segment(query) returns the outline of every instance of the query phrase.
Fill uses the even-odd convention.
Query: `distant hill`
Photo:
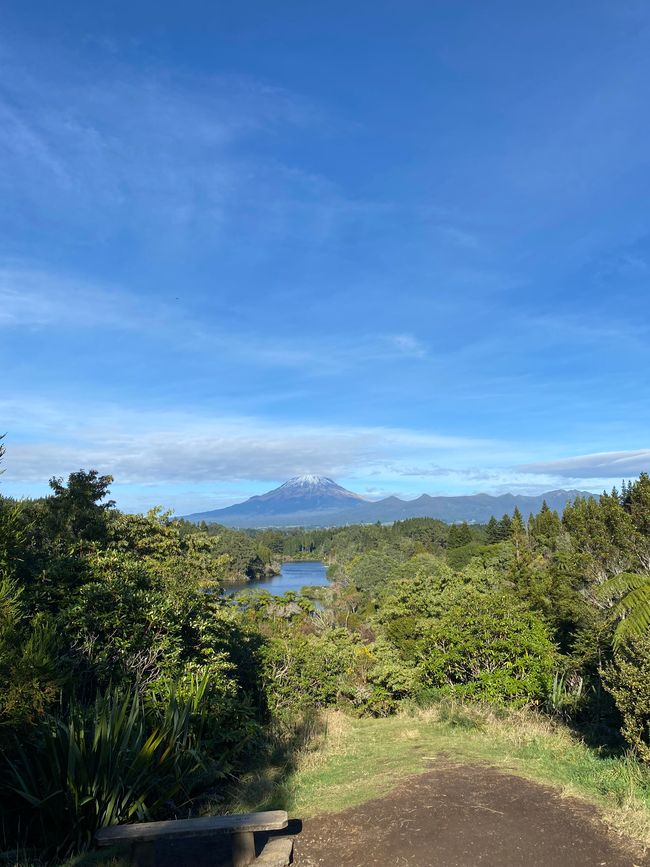
[[[518,507],[524,516],[540,511],[544,499],[551,508],[561,512],[567,504],[578,496],[591,497],[591,493],[572,490],[555,490],[536,496],[506,494],[495,496],[484,494],[465,496],[431,496],[424,494],[413,500],[405,501],[393,496],[373,502],[345,489],[328,478],[315,475],[306,475],[290,479],[279,487],[230,507],[187,515],[187,521],[217,523],[232,527],[251,528],[299,526],[310,527],[339,526],[356,523],[388,523],[412,517],[433,517],[449,523],[465,521],[485,524],[493,515],[498,518]]]

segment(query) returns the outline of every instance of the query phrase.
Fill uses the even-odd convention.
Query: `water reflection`
[[[319,561],[299,561],[297,562],[288,562],[283,565],[279,574],[266,579],[237,584],[225,585],[223,593],[227,596],[232,596],[243,590],[254,590],[259,589],[267,591],[273,595],[279,596],[289,591],[298,592],[305,586],[328,586],[328,582],[325,565]]]

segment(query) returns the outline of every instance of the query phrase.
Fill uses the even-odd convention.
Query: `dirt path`
[[[503,867],[650,867],[650,860],[628,848],[599,822],[597,810],[581,801],[561,797],[553,790],[483,765],[459,764],[440,759],[428,773],[409,778],[388,795],[343,812],[290,822],[289,833],[295,834],[295,867]],[[231,867],[228,837],[218,836],[207,841],[200,838],[170,841],[156,847],[156,867]],[[263,835],[255,835],[258,852],[264,842]]]
[[[628,850],[599,823],[595,809],[576,800],[561,797],[552,790],[484,766],[459,764],[439,761],[431,772],[409,779],[388,795],[343,812],[305,820],[301,832],[295,838],[295,867],[365,867],[369,865],[433,867],[616,867],[647,866],[650,861]]]

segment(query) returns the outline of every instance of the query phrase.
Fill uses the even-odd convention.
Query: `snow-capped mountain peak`
[[[364,498],[340,486],[330,478],[314,474],[304,474],[290,479],[278,487],[263,494],[249,498],[246,502],[226,508],[223,512],[234,517],[239,514],[252,514],[262,520],[264,515],[269,517],[269,524],[273,524],[273,516],[279,515],[283,516],[329,512],[362,505],[367,502]]]
[[[313,474],[306,474],[291,478],[280,486],[280,488],[303,488],[307,487],[336,488],[340,487],[331,479],[327,477]]]
[[[360,496],[342,487],[328,477],[312,474],[304,474],[290,479],[277,488],[262,495],[258,498],[267,501],[290,501],[304,500],[306,505],[324,508],[330,508],[336,505],[341,501],[364,501]]]
[[[492,515],[498,517],[507,512],[511,515],[516,505],[525,514],[538,512],[544,498],[552,508],[561,509],[578,495],[589,497],[589,493],[577,491],[556,491],[537,496],[526,496],[507,494],[496,496],[483,494],[466,496],[432,497],[425,495],[407,501],[391,496],[377,502],[371,502],[339,485],[330,478],[314,474],[303,474],[290,479],[275,489],[223,509],[189,515],[188,520],[215,522],[229,526],[252,527],[293,526],[339,526],[352,523],[382,523],[427,516],[450,522],[465,520],[487,522]]]

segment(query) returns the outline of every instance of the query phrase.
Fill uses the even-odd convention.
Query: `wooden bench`
[[[98,831],[94,837],[99,846],[108,846],[127,843],[132,844],[134,859],[140,867],[154,867],[154,854],[155,842],[159,840],[185,836],[189,837],[210,836],[217,833],[227,833],[231,835],[232,858],[233,867],[247,867],[255,861],[254,832],[284,829],[288,824],[288,814],[284,811],[269,811],[263,812],[225,816],[219,816],[111,826]]]

